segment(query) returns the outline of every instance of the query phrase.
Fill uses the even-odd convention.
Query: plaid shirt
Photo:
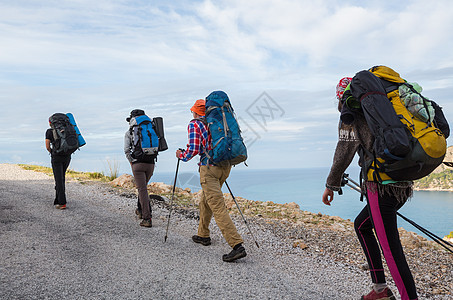
[[[207,161],[208,161],[206,153],[207,145],[209,145],[209,136],[208,131],[205,125],[202,121],[195,119],[190,121],[188,128],[188,136],[189,142],[185,151],[181,153],[180,158],[182,161],[186,162],[188,161],[198,154],[200,155],[200,162],[197,164],[201,166],[203,165],[207,165]]]

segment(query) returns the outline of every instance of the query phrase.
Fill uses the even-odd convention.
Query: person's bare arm
[[[51,153],[50,139],[49,141],[49,139],[45,139],[45,145],[48,152]]]

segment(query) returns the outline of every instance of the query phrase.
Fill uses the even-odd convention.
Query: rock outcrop
[[[128,174],[125,174],[118,177],[109,183],[115,186],[117,186],[125,188],[130,189],[135,187],[135,180],[133,176]]]

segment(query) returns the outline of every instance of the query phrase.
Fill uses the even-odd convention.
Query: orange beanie
[[[197,100],[196,100],[195,104],[192,106],[190,110],[193,112],[194,112],[201,116],[205,116],[205,100],[201,99]]]

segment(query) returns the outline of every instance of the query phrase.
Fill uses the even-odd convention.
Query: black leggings
[[[398,289],[402,300],[417,299],[417,295],[414,280],[406,260],[401,243],[397,227],[397,217],[396,212],[403,206],[404,202],[398,202],[395,197],[387,194],[378,196],[378,192],[373,192],[368,189],[368,204],[355,219],[354,227],[368,262],[373,283],[385,283],[385,278],[379,246],[380,245],[391,274]],[[373,232],[373,223],[379,242],[377,241]]]
[[[54,202],[54,206],[58,204],[62,205],[66,204],[65,185],[65,173],[70,163],[71,157],[70,155],[66,156],[56,156],[52,157],[51,161],[55,182],[55,186],[56,194]]]

